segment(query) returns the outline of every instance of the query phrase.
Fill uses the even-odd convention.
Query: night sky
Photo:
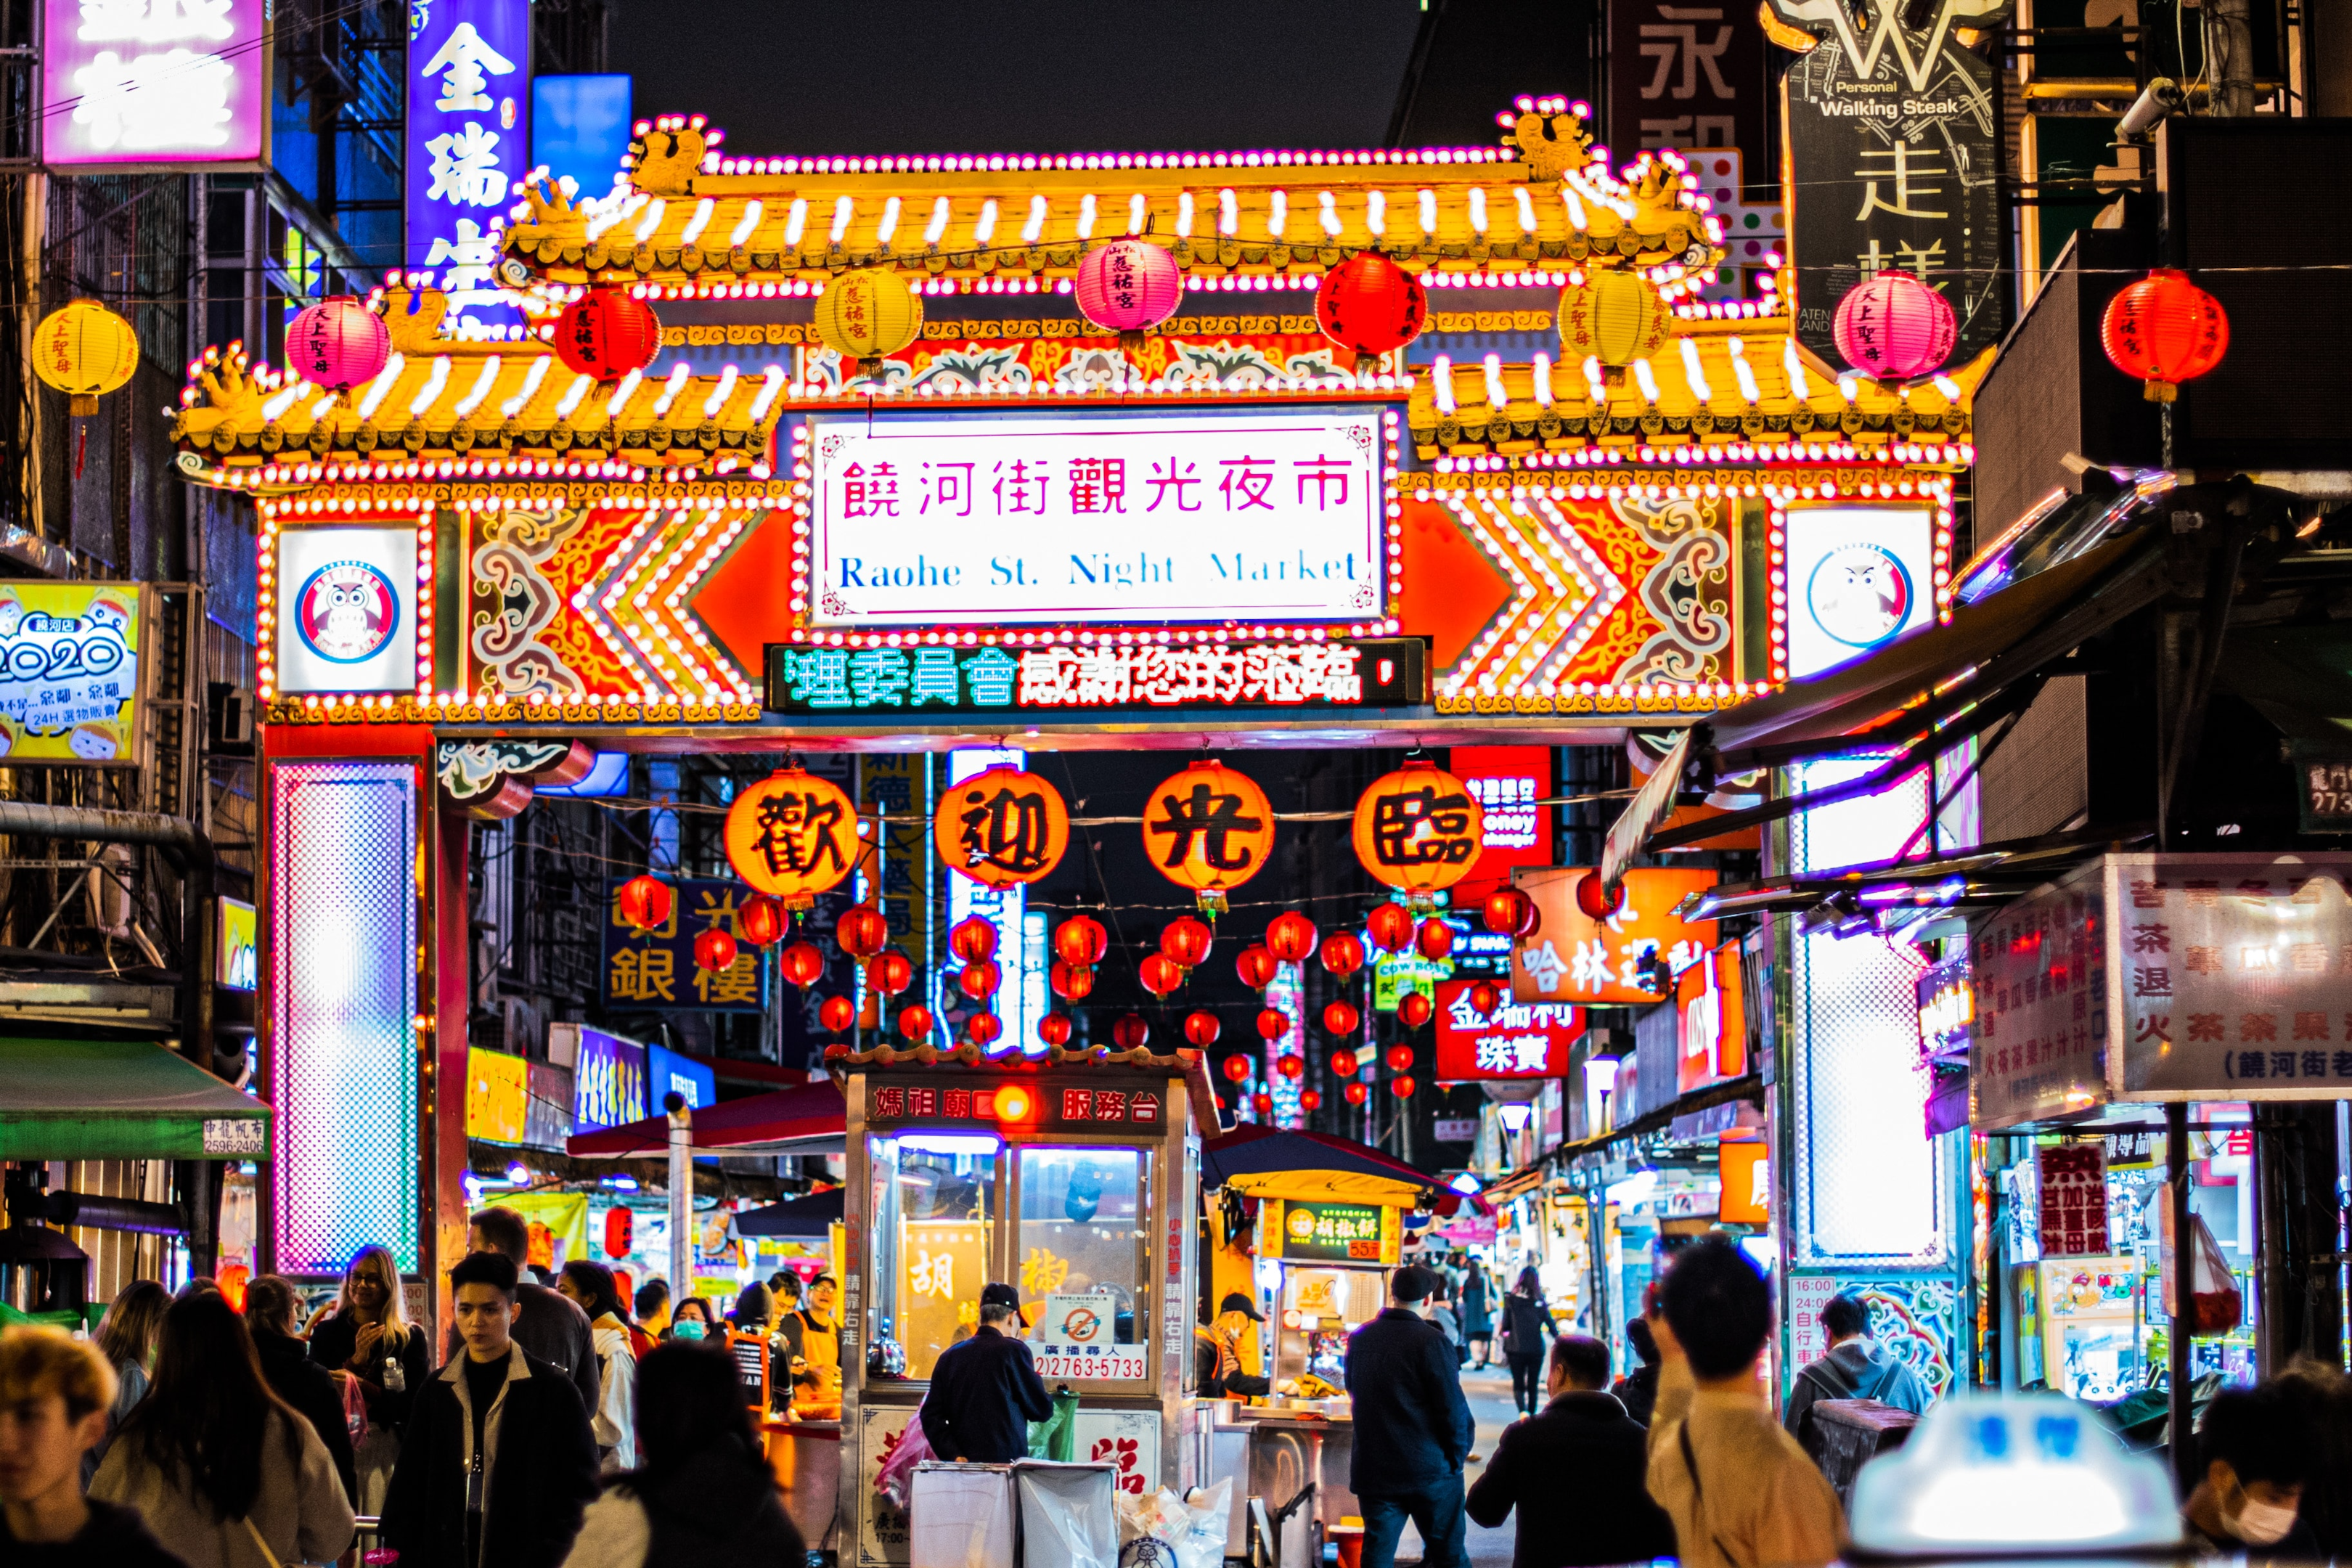
[[[728,132],[727,148],[736,153],[1024,152],[1363,147],[1382,145],[1421,16],[1420,0],[1184,0],[1179,4],[1122,4],[1116,0],[617,0],[610,36],[609,69],[635,74],[635,113],[701,112]]]

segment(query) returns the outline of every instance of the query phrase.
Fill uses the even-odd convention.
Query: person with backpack
[[[1833,1297],[1822,1310],[1819,1319],[1829,1346],[1826,1352],[1803,1367],[1793,1381],[1784,1413],[1784,1426],[1819,1464],[1822,1456],[1823,1440],[1812,1408],[1819,1400],[1872,1399],[1919,1415],[1932,1400],[1927,1388],[1913,1369],[1878,1346],[1868,1334],[1868,1307],[1858,1294],[1848,1291]]]

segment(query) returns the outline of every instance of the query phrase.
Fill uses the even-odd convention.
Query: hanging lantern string
[[[668,812],[725,816],[730,806],[694,802],[667,802],[587,797],[582,803],[615,812]],[[1633,797],[1637,792],[1630,788],[1579,795],[1543,797],[1519,804],[1534,806],[1566,806]],[[1298,823],[1350,822],[1356,814],[1353,807],[1331,811],[1273,813],[1276,821]],[[1141,825],[1147,820],[1142,815],[1071,816],[1068,823],[1072,828]],[[929,824],[931,816],[914,814],[858,811],[858,818],[886,825]]]

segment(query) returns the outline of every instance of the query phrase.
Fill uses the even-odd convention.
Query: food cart
[[[1045,1382],[1079,1394],[1074,1458],[1114,1462],[1128,1491],[1190,1488],[1197,1476],[1183,1423],[1192,1335],[1200,1147],[1196,1107],[1215,1103],[1195,1053],[1055,1049],[1045,1058],[989,1060],[969,1045],[955,1052],[927,1047],[829,1055],[849,1110],[842,1346],[844,1460],[834,1530],[841,1562],[874,1568],[908,1562],[908,1520],[874,1490],[879,1467],[916,1416],[940,1354],[976,1327],[978,1293],[991,1280],[1017,1284],[1028,1320],[1027,1338]]]

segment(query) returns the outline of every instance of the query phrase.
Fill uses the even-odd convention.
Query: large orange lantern
[[[1067,847],[1069,826],[1067,808],[1059,793],[1042,776],[1001,763],[946,790],[933,816],[934,844],[943,863],[984,886],[999,888],[1037,880],[1054,870]]]
[[[1145,846],[1156,867],[1174,883],[1192,889],[1202,910],[1220,914],[1227,906],[1227,894],[1258,872],[1265,863],[1274,843],[1275,821],[1269,800],[1253,779],[1213,760],[1202,759],[1153,790],[1143,821]]]
[[[779,899],[788,909],[803,910],[850,875],[861,848],[854,804],[848,795],[833,783],[797,767],[786,767],[754,784],[736,798],[724,821],[723,839],[728,859],[737,875],[758,890]]]
[[[1433,894],[1458,882],[1474,868],[1482,848],[1483,808],[1461,781],[1426,760],[1415,759],[1373,783],[1360,799],[1353,818],[1352,842],[1361,865],[1374,879],[1402,891],[1415,908],[1433,908]]]

